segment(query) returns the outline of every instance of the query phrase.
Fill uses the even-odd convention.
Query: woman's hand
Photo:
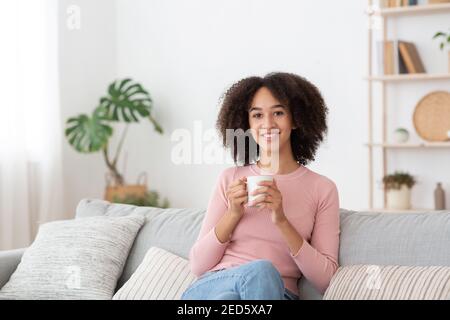
[[[248,178],[244,177],[234,181],[230,184],[226,193],[226,196],[228,200],[228,205],[230,214],[237,217],[242,217],[244,210],[244,206],[248,201],[247,185],[246,184],[247,179]]]
[[[284,213],[282,202],[282,195],[277,186],[275,180],[271,181],[263,181],[257,184],[261,187],[254,191],[251,195],[258,196],[254,201],[248,205],[255,205],[260,204],[259,207],[260,209],[267,208],[271,210],[272,216],[272,222],[275,224],[279,224],[285,222],[287,219]]]

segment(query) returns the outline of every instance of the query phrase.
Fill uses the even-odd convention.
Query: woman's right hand
[[[226,194],[228,201],[228,205],[230,214],[240,218],[244,212],[244,206],[248,201],[247,185],[246,184],[247,178],[243,177],[231,183],[228,188]]]

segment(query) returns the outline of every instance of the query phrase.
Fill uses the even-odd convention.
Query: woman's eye
[[[252,117],[255,118],[259,118],[263,115],[259,113],[256,113],[255,115],[254,113]]]
[[[274,115],[279,116],[284,115],[284,112],[280,111],[278,111],[274,113],[276,114]]]

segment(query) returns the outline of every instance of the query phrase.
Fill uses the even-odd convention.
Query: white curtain
[[[40,223],[46,222],[64,217],[63,209],[64,197],[62,178],[62,147],[63,131],[59,109],[58,66],[58,19],[57,0],[0,0],[0,37],[1,41],[0,64],[0,250],[26,247],[32,242]]]

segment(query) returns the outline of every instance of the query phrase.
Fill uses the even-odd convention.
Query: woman
[[[224,146],[230,147],[236,164],[241,160],[243,165],[223,170],[212,196],[197,240],[190,252],[190,264],[192,272],[199,277],[183,294],[182,299],[298,299],[297,281],[303,275],[323,294],[338,267],[339,227],[339,202],[337,188],[331,180],[306,168],[306,164],[314,160],[315,153],[327,130],[326,118],[328,110],[318,89],[304,78],[289,73],[273,73],[263,77],[250,77],[237,82],[226,92],[218,119],[217,126],[224,140]],[[249,203],[246,182],[247,176],[273,174],[273,182],[263,181],[253,195],[259,195],[253,203]],[[251,131],[250,139],[258,146],[252,154],[251,142],[240,146],[236,142],[237,136],[227,140],[227,129]]]

